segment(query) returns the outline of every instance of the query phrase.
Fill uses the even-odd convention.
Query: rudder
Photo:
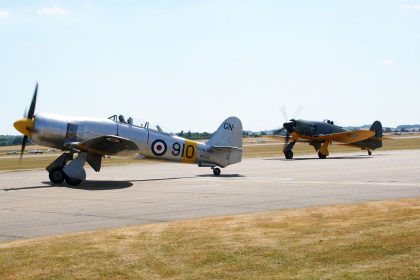
[[[375,137],[380,138],[382,138],[383,134],[383,130],[382,125],[380,121],[376,121],[371,125],[370,130],[371,131],[375,132]]]
[[[371,131],[375,132],[375,135],[371,138],[369,139],[371,143],[372,145],[373,143],[373,149],[379,148],[382,147],[383,128],[381,123],[380,121],[376,121],[371,125],[370,130]]]
[[[232,164],[236,163],[241,162],[242,158],[243,132],[242,123],[239,118],[235,117],[229,117],[222,123],[214,134],[208,142],[206,142],[206,146],[210,147],[215,150],[224,151],[220,154],[221,158],[224,153],[222,167]]]
[[[243,132],[241,120],[236,117],[229,117],[220,125],[218,129],[211,138],[206,144],[213,146],[229,147],[238,148],[242,148],[242,144]]]

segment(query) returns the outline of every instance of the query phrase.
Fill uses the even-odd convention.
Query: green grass
[[[105,278],[122,279],[334,279],[418,279],[420,272],[420,198],[415,199],[300,209],[196,220],[137,226],[12,242],[0,244],[0,279],[101,279]]]

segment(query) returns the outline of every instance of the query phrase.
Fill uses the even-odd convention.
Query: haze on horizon
[[[420,1],[363,0],[353,1],[77,1],[0,1],[0,134],[17,134],[12,125],[15,120],[21,118],[31,99],[36,81],[40,83],[36,112],[47,112],[60,114],[104,117],[121,114],[159,123],[173,132],[184,130],[214,132],[225,118],[234,115],[241,119],[245,130],[257,131],[279,128],[284,120],[280,108],[286,107],[290,119],[299,107],[303,108],[298,118],[314,120],[331,119],[344,126],[360,126],[379,120],[386,126],[420,123],[419,105],[420,101]]]

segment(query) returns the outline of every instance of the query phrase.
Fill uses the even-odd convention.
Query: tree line
[[[4,135],[0,135],[0,146],[8,146],[19,145],[22,143],[23,137],[24,136],[20,136]]]

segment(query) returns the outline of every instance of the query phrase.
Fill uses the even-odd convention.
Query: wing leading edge
[[[367,130],[359,130],[357,131],[349,131],[338,133],[328,134],[324,135],[320,135],[309,137],[308,138],[309,140],[324,141],[333,141],[348,144],[364,140],[370,138],[375,135],[375,132]]]

